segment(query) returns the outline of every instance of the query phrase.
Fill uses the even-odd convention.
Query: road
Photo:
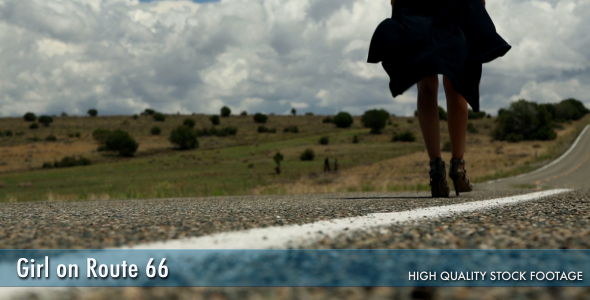
[[[573,145],[564,155],[541,169],[515,177],[478,185],[476,191],[456,197],[433,199],[426,193],[375,193],[262,196],[114,201],[16,203],[0,205],[0,247],[7,249],[22,248],[116,248],[123,247],[146,248],[194,248],[208,240],[222,240],[225,248],[271,247],[276,248],[374,248],[411,249],[420,248],[473,249],[500,248],[527,249],[546,248],[589,249],[590,243],[590,129],[586,128]],[[37,293],[29,289],[30,295],[19,291],[11,294],[20,299],[37,299],[41,294],[48,299],[105,299],[109,298],[132,299],[398,299],[417,299],[422,292],[422,299],[590,299],[590,289],[526,288],[519,289],[509,288],[482,289],[456,288],[421,290],[397,288],[362,289],[358,288],[324,289],[301,288],[263,289],[202,288],[162,289],[99,289],[55,290],[53,296],[45,289]],[[313,230],[321,227],[323,234],[310,236],[304,240],[295,233],[298,225]],[[396,224],[370,221],[383,214],[409,220]],[[345,219],[358,226],[344,232],[328,220]],[[552,191],[558,188],[573,189],[538,196],[537,191]],[[269,242],[265,244],[255,241],[262,236]],[[490,201],[498,204],[485,206]],[[514,189],[527,186],[532,189]]]

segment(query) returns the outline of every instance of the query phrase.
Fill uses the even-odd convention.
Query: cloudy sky
[[[224,104],[236,111],[286,113],[294,106],[298,111],[330,114],[343,110],[358,114],[369,108],[384,108],[397,115],[411,115],[416,107],[415,87],[394,100],[389,94],[387,77],[381,66],[366,63],[369,41],[376,26],[390,15],[389,0],[225,0],[202,3],[182,1],[94,0],[0,0],[0,116],[20,116],[26,112],[83,114],[90,108],[97,108],[101,114],[134,114],[148,107],[169,113],[216,113]],[[520,97],[541,102],[554,102],[571,96],[590,104],[590,0],[487,0],[487,6],[500,34],[514,47],[505,57],[485,65],[481,87],[482,109],[493,113]]]

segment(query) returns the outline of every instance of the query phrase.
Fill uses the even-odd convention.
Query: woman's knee
[[[433,93],[437,94],[438,92],[439,82],[438,77],[436,74],[435,76],[431,76],[423,78],[423,79],[418,82],[418,86],[419,92],[426,93]]]

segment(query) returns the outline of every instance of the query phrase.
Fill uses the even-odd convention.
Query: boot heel
[[[459,190],[457,180],[458,180],[457,176],[450,175],[450,177],[453,182],[454,187],[456,194],[456,196],[459,196]]]
[[[449,197],[450,190],[446,178],[447,175],[444,162],[440,158],[436,158],[430,161],[430,181],[431,193],[432,197]]]

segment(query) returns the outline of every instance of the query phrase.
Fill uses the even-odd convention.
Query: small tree
[[[389,119],[390,115],[388,112],[382,109],[376,110],[378,109],[374,109],[365,112],[362,117],[361,121],[364,126],[371,129],[371,133],[375,134],[379,134],[383,128],[385,128],[387,120]]]
[[[295,108],[292,108],[291,111],[292,116],[296,116],[297,112]]]
[[[188,126],[186,127],[194,128],[196,123],[194,119],[191,119],[189,118],[184,120],[183,125]]]
[[[326,136],[322,137],[321,137],[319,141],[320,144],[323,145],[328,145],[329,143],[329,138]]]
[[[177,145],[180,150],[194,149],[199,147],[199,143],[197,137],[197,133],[191,128],[184,125],[181,125],[172,130],[169,139],[171,143]]]
[[[439,120],[442,120],[447,121],[447,113],[444,108],[443,108],[439,106]]]
[[[27,112],[23,117],[25,121],[29,122],[33,122],[36,121],[37,118],[35,114],[31,112]]]
[[[38,122],[42,124],[47,127],[53,122],[53,118],[51,116],[43,115],[38,118]]]
[[[267,122],[268,118],[268,116],[264,114],[260,113],[256,113],[254,116],[254,119],[255,123],[261,123],[263,124]]]
[[[161,113],[157,112],[153,114],[153,119],[156,121],[160,122],[164,122],[165,120],[165,115]]]
[[[339,128],[348,128],[352,125],[354,121],[352,117],[349,113],[345,112],[339,112],[332,120],[332,122]]]
[[[283,155],[279,152],[277,152],[273,158],[273,159],[277,165],[275,169],[277,174],[279,174],[281,173],[280,164],[283,159],[284,159]]]
[[[151,135],[160,135],[161,131],[161,128],[156,126],[155,126],[153,127],[152,127],[150,131],[151,133]]]
[[[96,117],[98,113],[99,112],[95,109],[89,109],[87,113],[88,113],[88,115],[92,117]]]
[[[404,142],[414,142],[416,139],[413,133],[409,131],[406,131],[406,132],[398,134],[395,134],[392,139],[393,142],[401,141]]]
[[[242,116],[247,116],[247,114],[248,116],[247,111],[243,111],[239,114]]]
[[[144,115],[153,115],[157,112],[155,110],[148,108],[147,107],[144,111],[144,112],[141,113]]]
[[[209,117],[210,120],[213,125],[220,125],[220,117],[218,115],[214,115]]]
[[[38,123],[34,122],[35,123],[31,123],[29,126],[29,129],[34,129],[32,130],[37,129],[39,128],[39,127]]]
[[[231,109],[229,107],[225,106],[221,108],[220,113],[221,117],[229,117],[231,114]]]
[[[313,161],[315,157],[315,154],[313,150],[309,148],[308,148],[301,153],[300,158],[301,161]]]
[[[129,157],[133,156],[137,150],[139,145],[131,136],[128,132],[121,130],[115,130],[109,134],[106,140],[106,149],[110,151],[117,151],[120,156]]]
[[[105,144],[107,139],[111,132],[110,130],[106,129],[97,129],[93,131],[92,135],[95,140],[99,145],[103,145]]]
[[[357,144],[359,143],[359,139],[357,135],[354,135],[353,138],[353,142],[352,140],[353,144]]]
[[[327,117],[326,117],[322,119],[322,123],[326,124],[333,123],[333,118],[329,116]]]

